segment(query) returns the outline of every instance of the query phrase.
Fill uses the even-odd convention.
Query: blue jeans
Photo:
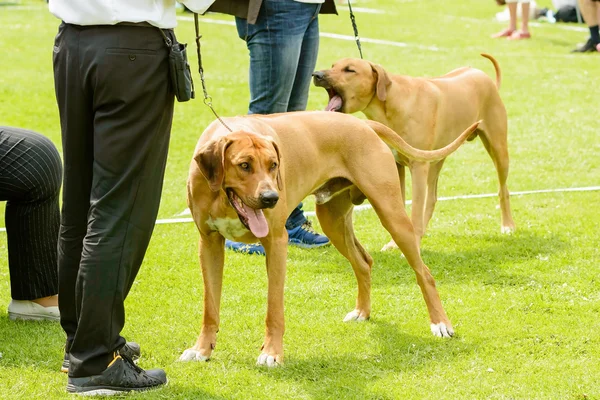
[[[306,109],[310,84],[316,63],[319,45],[319,36],[318,15],[321,4],[302,3],[291,0],[264,0],[255,25],[248,24],[246,19],[235,17],[239,37],[246,41],[250,56],[250,68],[249,75],[250,97],[249,114],[268,114],[292,111],[301,111]],[[286,223],[287,230],[302,225],[306,220],[299,204],[291,214]]]
[[[318,12],[321,4],[302,3],[290,0],[264,0],[256,24],[248,24],[246,19],[235,17],[239,37],[246,41],[250,56],[250,70],[249,74],[250,92],[249,114],[266,114],[305,110],[313,72],[316,64],[319,42]]]

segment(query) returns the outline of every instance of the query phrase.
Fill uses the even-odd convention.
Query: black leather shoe
[[[591,38],[585,43],[585,44],[573,50],[572,49],[572,53],[579,52],[577,53],[593,52],[597,52],[597,48],[596,47],[598,43],[594,43]]]
[[[139,344],[135,342],[127,342],[122,348],[118,350],[118,353],[126,356],[132,360],[136,365],[141,355],[141,350]],[[61,368],[61,372],[68,373],[69,367],[70,366],[69,353],[65,352]]]
[[[144,370],[134,364],[130,358],[115,353],[115,358],[101,374],[87,377],[68,377],[67,392],[81,395],[90,396],[100,395],[105,396],[113,395],[133,391],[142,391],[157,388],[167,383],[167,379],[165,371],[161,369]]]

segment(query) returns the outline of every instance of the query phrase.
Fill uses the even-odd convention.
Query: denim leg
[[[319,45],[319,34],[318,15],[321,5],[284,0],[264,0],[256,24],[248,24],[246,19],[235,17],[239,37],[246,41],[250,54],[250,68],[249,75],[250,97],[249,114],[269,114],[290,111],[305,110],[312,77],[316,63]],[[300,203],[292,212],[286,222],[286,228],[290,230],[303,224],[306,220]]]
[[[307,220],[305,216],[304,215],[302,208],[302,203],[300,203],[292,212],[288,218],[286,222],[286,228],[287,230],[291,230],[300,226],[306,222]]]
[[[315,67],[318,48],[318,11],[321,5],[283,0],[264,0],[256,24],[248,24],[245,19],[235,18],[239,36],[246,41],[250,54],[250,70],[249,74],[250,92],[249,114],[267,114],[305,109],[309,90],[311,75]],[[290,102],[294,103],[294,109],[289,109]]]
[[[318,15],[320,6],[319,4],[308,26],[303,39],[293,87],[288,104],[287,111],[305,111],[307,106],[309,90],[312,80],[312,74],[315,70],[319,46],[319,32]]]

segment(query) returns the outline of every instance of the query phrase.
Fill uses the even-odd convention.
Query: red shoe
[[[516,31],[509,28],[507,28],[495,34],[491,35],[492,38],[494,38],[509,37]]]
[[[527,39],[531,38],[531,34],[528,32],[518,31],[514,31],[511,35],[506,38],[509,40],[516,40]]]

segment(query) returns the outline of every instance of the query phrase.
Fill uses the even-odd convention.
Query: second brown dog
[[[501,81],[501,70],[496,60],[491,55],[481,54],[493,63],[496,73],[496,82],[479,69],[468,67],[458,68],[438,78],[423,78],[389,74],[382,66],[361,59],[347,58],[339,60],[328,70],[317,71],[313,74],[314,84],[326,89],[329,95],[329,102],[326,110],[347,113],[362,112],[370,119],[384,124],[396,131],[404,140],[415,148],[427,150],[438,149],[451,142],[468,126],[478,120],[484,120],[469,141],[479,136],[496,168],[499,182],[499,196],[501,211],[501,233],[509,233],[515,230],[515,224],[511,215],[509,193],[506,183],[509,169],[509,160],[507,140],[507,112],[498,93]],[[405,165],[410,169],[412,180],[412,201],[411,218],[419,243],[432,216],[437,199],[437,182],[444,160],[433,163],[426,163],[408,159],[395,153],[403,197],[405,199]],[[392,240],[383,249],[397,246]]]

